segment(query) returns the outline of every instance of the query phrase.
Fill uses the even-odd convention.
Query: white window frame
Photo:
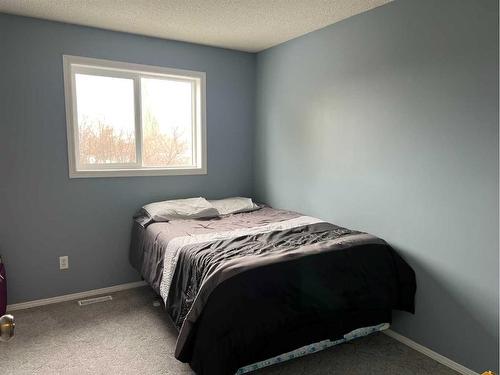
[[[201,175],[207,173],[206,128],[206,73],[202,72],[161,67],[90,58],[77,56],[63,55],[64,83],[67,130],[69,178],[145,176],[187,175]],[[136,146],[136,163],[124,164],[114,164],[79,165],[78,149],[78,124],[75,77],[77,73],[126,78],[132,79],[134,83],[135,142]],[[193,158],[193,166],[167,167],[146,167],[142,165],[142,147],[141,78],[150,78],[188,81],[193,83],[193,138],[192,142]]]

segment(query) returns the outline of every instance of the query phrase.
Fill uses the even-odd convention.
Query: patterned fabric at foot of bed
[[[274,357],[269,359],[239,368],[235,375],[240,375],[263,368],[314,353],[352,340],[369,335],[376,332],[385,330],[390,327],[390,323],[383,323],[375,326],[359,328],[348,333],[341,339],[333,341],[329,340],[324,340],[319,342],[304,346],[295,350]]]

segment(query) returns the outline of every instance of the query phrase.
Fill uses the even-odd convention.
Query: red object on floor
[[[6,313],[7,301],[7,284],[5,267],[2,261],[1,256],[0,259],[0,316],[4,315]]]

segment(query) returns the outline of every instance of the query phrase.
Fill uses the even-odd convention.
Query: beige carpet
[[[68,302],[14,312],[16,319],[16,337],[8,343],[0,343],[0,371],[1,375],[14,374],[109,374],[192,374],[189,366],[178,361],[173,357],[176,335],[175,330],[160,307],[153,307],[152,303],[155,298],[149,288],[144,287],[113,294],[113,301],[80,307],[76,302]],[[452,375],[458,374],[419,353],[382,334],[376,334],[286,363],[251,373],[257,375],[309,375],[332,374],[346,375],[363,374],[409,375],[413,374]]]

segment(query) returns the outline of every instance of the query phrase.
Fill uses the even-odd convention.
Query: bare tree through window
[[[80,163],[83,165],[92,164],[127,163],[135,162],[136,158],[135,154],[136,150],[134,135],[123,130],[118,131],[101,120],[91,120],[86,116],[79,124]],[[189,158],[185,155],[187,148],[187,144],[182,138],[182,131],[176,127],[172,129],[171,134],[161,133],[158,121],[151,111],[147,111],[144,117],[143,130],[143,142],[145,146],[143,152],[143,161],[146,166],[166,166],[185,165],[189,163]]]

